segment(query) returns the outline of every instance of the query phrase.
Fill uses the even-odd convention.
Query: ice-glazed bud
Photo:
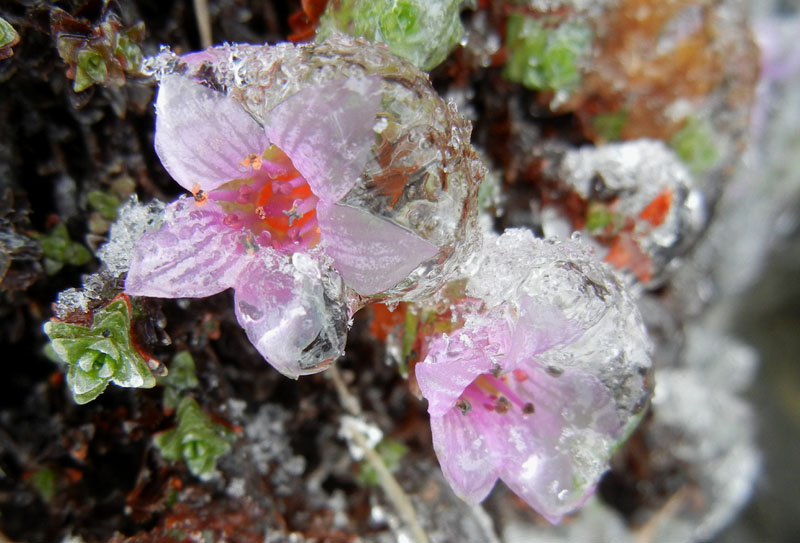
[[[111,382],[121,387],[150,388],[157,384],[150,369],[159,368],[159,363],[152,359],[143,357],[131,337],[131,309],[126,297],[120,297],[94,313],[92,323],[88,326],[67,323],[55,319],[45,323],[44,330],[50,340],[50,346],[61,361],[68,365],[67,381],[76,403],[85,404],[99,396]]]
[[[707,216],[706,204],[689,171],[676,154],[659,140],[636,140],[630,142],[606,144],[594,147],[588,146],[567,151],[562,157],[556,175],[561,189],[584,204],[583,211],[570,217],[573,229],[582,229],[603,247],[605,260],[618,269],[624,270],[649,287],[656,287],[662,284],[668,273],[670,263],[694,243],[705,224]]]
[[[458,495],[470,502],[482,501],[499,478],[542,515],[554,522],[579,506],[591,494],[608,465],[611,454],[637,424],[649,398],[650,344],[636,307],[611,269],[576,242],[551,242],[535,239],[529,231],[509,230],[500,237],[486,241],[476,269],[467,282],[467,294],[484,301],[481,309],[466,317],[463,328],[429,341],[426,359],[415,367],[417,382],[429,405],[434,447],[446,478]]]
[[[464,29],[459,16],[464,0],[348,0],[344,2],[329,2],[324,13],[320,19],[316,37],[318,41],[340,32],[386,44],[391,52],[408,60],[423,70],[430,71],[442,62],[463,37]]]
[[[318,44],[278,44],[274,46],[226,45],[180,58],[166,51],[151,61],[148,67],[162,80],[175,72],[235,99],[257,124],[266,127],[268,140],[288,155],[315,192],[313,173],[298,164],[318,155],[332,156],[343,149],[339,142],[342,130],[354,130],[354,115],[368,125],[368,140],[351,141],[345,159],[336,164],[325,182],[338,187],[322,199],[338,207],[317,210],[319,220],[333,225],[326,237],[323,224],[322,243],[331,253],[352,301],[351,311],[365,300],[423,299],[448,280],[477,243],[477,191],[485,169],[469,143],[471,126],[452,106],[445,103],[431,87],[428,76],[403,59],[391,54],[385,46],[339,36]],[[346,101],[331,91],[343,92],[342,86],[356,93],[355,112],[340,108]],[[376,234],[367,239],[345,235],[350,231],[335,225],[349,225]],[[412,234],[397,252],[384,244],[401,236],[395,234]],[[402,263],[396,257],[416,250],[421,258]],[[342,264],[334,253],[349,254],[357,265]],[[312,119],[303,115],[310,104],[319,103]],[[375,223],[398,227],[393,234],[388,227],[376,232]],[[331,139],[327,127],[333,125],[338,136]],[[348,125],[335,127],[346,118]],[[386,270],[403,270],[389,275]]]
[[[478,182],[483,170],[468,142],[470,126],[436,96],[423,74],[382,48],[348,41],[316,46],[225,46],[178,58],[166,52],[150,63],[160,82],[156,106],[155,149],[168,173],[192,194],[168,205],[162,226],[140,238],[124,285],[128,294],[163,297],[204,297],[233,287],[237,319],[258,351],[281,372],[292,377],[321,370],[342,353],[350,315],[368,300],[420,297],[437,289],[457,266],[477,237],[475,225]]]

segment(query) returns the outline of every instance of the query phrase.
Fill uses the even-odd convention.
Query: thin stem
[[[418,543],[429,543],[429,539],[419,523],[412,502],[387,467],[379,454],[369,446],[364,436],[358,432],[353,432],[352,437],[358,447],[364,451],[364,457],[375,471],[380,485],[384,490],[395,509],[408,526],[414,539]],[[352,415],[358,417],[362,416],[362,411],[358,399],[350,393],[337,368],[334,364],[326,373],[330,376],[336,389],[341,405]]]
[[[193,0],[193,4],[200,38],[202,50],[211,47],[213,43],[210,18],[208,7],[207,0]]]

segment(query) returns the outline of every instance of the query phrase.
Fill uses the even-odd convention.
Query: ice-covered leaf
[[[148,366],[148,362],[134,346],[130,336],[131,332],[131,319],[130,308],[125,298],[121,296],[93,314],[93,321],[90,327],[53,320],[44,324],[44,330],[50,339],[51,348],[61,360],[68,365],[67,382],[77,404],[84,404],[94,399],[102,393],[110,382],[122,387],[149,388],[155,386],[155,380]]]

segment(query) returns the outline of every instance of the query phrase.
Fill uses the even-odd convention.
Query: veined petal
[[[509,380],[509,386],[517,397],[530,401],[534,411],[527,416],[514,408],[502,417],[501,424],[506,437],[497,443],[508,443],[500,453],[507,459],[502,468],[501,478],[511,489],[551,522],[558,522],[562,516],[579,507],[593,490],[607,467],[611,451],[618,437],[620,426],[613,402],[605,387],[597,378],[582,372],[568,370],[556,378],[530,362],[524,381]]]
[[[169,298],[202,297],[209,296],[233,286],[239,274],[248,261],[239,244],[240,232],[232,230],[223,224],[224,213],[214,202],[208,202],[204,207],[198,207],[191,198],[181,198],[165,208],[165,219],[160,229],[143,236],[137,245],[125,283],[125,293],[133,295]]]
[[[431,427],[434,448],[445,478],[458,496],[471,503],[481,502],[492,489],[500,473],[501,459],[493,454],[492,443],[497,437],[493,433],[492,425],[481,424],[484,414],[476,411],[464,416],[458,409],[451,409],[442,416],[431,418]]]
[[[370,149],[375,139],[374,125],[381,94],[380,80],[376,75],[371,77],[342,79],[306,88],[275,107],[270,113],[266,131],[269,140],[283,150],[291,159],[295,167],[307,181],[313,192],[323,200],[336,202],[349,192],[364,169]]]
[[[333,360],[344,352],[346,329],[346,310],[336,311],[328,307],[319,263],[307,254],[295,253],[291,260],[280,257],[254,259],[239,276],[235,288],[235,313],[240,324],[245,330],[250,341],[268,362],[287,377],[296,378],[300,375],[316,373],[325,369]]]
[[[155,149],[164,167],[179,184],[191,191],[196,184],[203,190],[210,191],[231,180],[243,176],[238,164],[249,154],[263,152],[267,145],[267,139],[261,126],[233,99],[219,92],[210,89],[186,77],[175,75],[168,75],[161,80],[156,105]]]
[[[507,323],[501,318],[494,322],[468,323],[450,336],[441,336],[433,341],[425,360],[415,366],[415,375],[422,394],[429,402],[428,410],[431,417],[438,417],[449,411],[464,391],[478,376],[489,373],[492,369],[493,363],[490,354],[503,348],[497,346],[507,343],[511,335]]]
[[[348,286],[363,295],[371,295],[393,287],[424,261],[436,255],[438,251],[437,247],[423,238],[388,221],[363,210],[321,201],[317,207],[317,216],[326,253],[334,260],[335,266]]]
[[[560,345],[570,344],[582,335],[583,331],[578,324],[570,320],[556,307],[540,303],[528,296],[522,295],[519,301],[520,312],[507,357],[503,363],[503,370],[510,371],[524,364],[534,356]]]

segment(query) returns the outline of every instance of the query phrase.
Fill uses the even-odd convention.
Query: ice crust
[[[586,201],[607,201],[615,199],[614,210],[623,216],[636,219],[649,203],[667,190],[671,193],[671,204],[663,222],[657,226],[639,219],[633,233],[634,239],[653,264],[653,277],[648,286],[657,286],[663,283],[672,259],[682,254],[694,243],[707,222],[708,214],[702,193],[695,189],[695,182],[690,172],[673,151],[662,141],[643,139],[628,142],[591,146],[568,150],[563,156],[557,175],[566,188],[574,191]]]
[[[645,407],[648,398],[651,346],[638,309],[618,275],[579,241],[571,240],[562,241],[536,239],[530,231],[521,229],[508,229],[503,235],[484,241],[484,248],[467,283],[467,295],[482,299],[489,308],[497,306],[508,300],[517,300],[524,295],[545,306],[555,307],[585,332],[581,337],[563,348],[553,348],[536,357],[542,365],[556,370],[570,368],[598,376],[612,394],[621,421],[628,421]]]
[[[438,248],[437,254],[423,262],[395,287],[381,293],[376,297],[392,301],[425,299],[455,274],[458,267],[480,243],[477,224],[477,191],[486,170],[469,143],[471,126],[456,110],[454,105],[445,103],[432,88],[427,76],[405,60],[391,54],[386,47],[342,36],[336,36],[322,43],[297,45],[282,43],[273,46],[227,45],[179,58],[167,49],[147,62],[147,71],[159,79],[174,73],[183,73],[238,100],[256,121],[265,126],[270,124],[270,113],[277,105],[309,86],[349,78],[379,76],[382,96],[374,128],[375,138],[366,166],[355,185],[339,203],[368,211],[420,236]],[[355,310],[364,301],[350,291],[351,307]]]

